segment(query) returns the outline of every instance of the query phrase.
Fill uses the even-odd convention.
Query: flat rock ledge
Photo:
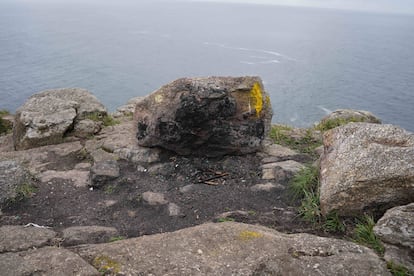
[[[80,246],[72,249],[99,270],[106,269],[121,275],[165,275],[168,271],[168,275],[390,275],[385,264],[372,250],[349,242],[303,234],[288,235],[263,227],[231,222],[225,223],[210,223],[169,233],[141,237],[107,244]]]

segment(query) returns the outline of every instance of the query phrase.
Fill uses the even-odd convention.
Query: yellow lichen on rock
[[[253,106],[256,112],[256,116],[258,116],[259,117],[261,112],[263,109],[263,99],[262,90],[259,83],[257,82],[255,82],[250,92],[250,98],[252,102],[252,106]]]
[[[239,235],[238,238],[244,241],[246,241],[263,237],[263,234],[262,234],[258,232],[245,230],[246,231],[242,231]]]
[[[156,94],[158,95],[155,95],[154,99],[157,104],[162,102],[163,100],[163,96],[160,94]]]
[[[93,260],[92,264],[99,272],[104,274],[105,275],[118,275],[119,272],[120,274],[120,264],[116,261],[115,261],[108,257],[103,255],[97,257]]]

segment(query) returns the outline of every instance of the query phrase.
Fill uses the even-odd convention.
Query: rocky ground
[[[76,89],[48,91],[34,95],[16,114],[13,133],[0,134],[0,275],[391,275],[410,275],[414,268],[414,202],[413,175],[414,135],[393,125],[383,125],[369,112],[341,110],[324,119],[318,126],[307,129],[297,129],[284,126],[270,126],[271,110],[258,82],[251,83],[251,78],[235,80],[248,81],[248,85],[236,85],[236,90],[219,88],[229,79],[185,79],[185,90],[194,82],[204,87],[189,92],[204,95],[201,103],[213,120],[217,101],[249,107],[248,114],[241,107],[234,110],[241,116],[220,117],[218,125],[232,127],[230,132],[217,131],[211,143],[208,133],[211,121],[201,129],[196,123],[187,128],[178,127],[182,121],[166,126],[162,118],[154,119],[152,123],[162,125],[154,128],[143,114],[138,122],[132,115],[144,101],[135,98],[112,117],[108,115],[105,108],[86,90]],[[183,156],[161,148],[138,146],[137,135],[157,135],[159,128],[169,133],[167,141],[160,135],[159,144],[175,142],[173,149],[179,149],[181,145],[177,138],[198,137],[191,145],[207,144],[198,156]],[[301,199],[292,199],[292,178],[302,176]],[[198,108],[182,108],[178,100],[179,112],[190,111],[184,118],[200,115]],[[149,97],[153,104],[172,103],[155,94]],[[232,138],[223,144],[215,144],[214,140],[232,134]],[[303,174],[311,163],[316,169],[314,176]],[[270,128],[270,135],[257,145],[258,137]],[[3,123],[13,121],[12,115],[2,116]],[[250,111],[250,98],[255,98],[255,109]],[[226,155],[218,155],[219,149],[225,150]],[[241,118],[252,120],[243,125]],[[56,107],[48,104],[56,100]]]
[[[284,232],[297,232],[312,231],[310,225],[299,218],[296,212],[297,202],[292,201],[287,189],[290,178],[305,164],[312,161],[311,157],[271,143],[265,148],[265,152],[240,156],[228,156],[215,158],[178,156],[170,152],[159,153],[156,162],[131,162],[102,149],[97,144],[110,140],[122,141],[113,137],[125,132],[130,125],[128,121],[120,125],[109,127],[101,134],[87,141],[77,141],[55,146],[48,146],[30,150],[26,153],[5,152],[3,156],[17,155],[33,165],[32,170],[41,175],[33,185],[33,189],[27,197],[4,208],[0,221],[1,225],[23,225],[30,223],[51,227],[57,231],[73,226],[98,225],[116,227],[122,237],[135,237],[148,234],[167,232],[211,221],[233,220],[248,223],[265,225]],[[106,179],[99,187],[90,182],[90,169],[95,160],[102,162],[109,160],[117,160],[116,165],[119,169],[119,176],[111,180]]]

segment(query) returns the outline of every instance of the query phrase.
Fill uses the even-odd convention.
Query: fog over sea
[[[362,109],[371,111],[386,123],[393,123],[414,132],[414,16],[306,8],[248,4],[232,4],[168,1],[109,1],[44,1],[15,1],[5,0],[0,2],[0,109],[7,109],[13,112],[32,94],[46,89],[65,87],[81,87],[90,90],[111,112],[132,97],[146,95],[163,85],[181,77],[220,75],[231,76],[258,75],[263,79],[266,90],[270,93],[274,112],[273,122],[299,126],[310,126],[331,111],[340,108]]]

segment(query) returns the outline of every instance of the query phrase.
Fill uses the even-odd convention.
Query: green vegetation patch
[[[336,212],[330,212],[325,218],[325,220],[322,226],[325,231],[328,232],[340,232],[342,233],[346,231],[346,227],[344,223]]]
[[[335,118],[324,120],[318,124],[315,128],[316,129],[322,131],[326,131],[334,128],[340,126],[345,125],[352,122],[366,122],[368,119],[364,117],[352,116],[353,117],[341,118]],[[378,120],[377,123],[380,123]]]
[[[18,198],[23,199],[29,198],[33,196],[36,192],[37,191],[37,187],[32,184],[26,182],[22,184],[16,189],[17,195],[18,193]]]
[[[362,219],[358,220],[354,230],[354,241],[358,243],[366,246],[371,248],[376,251],[379,255],[383,255],[384,251],[384,247],[381,242],[380,240],[375,234],[373,229],[375,225],[375,222],[372,216],[365,215]]]
[[[102,122],[104,126],[113,126],[121,123],[120,122],[120,121],[113,118],[111,115],[98,113],[99,112],[94,112],[96,113],[91,113],[86,116],[85,118],[96,122]]]
[[[273,125],[270,132],[269,136],[273,142],[292,149],[305,154],[310,154],[312,157],[315,153],[315,149],[322,145],[322,138],[316,138],[315,131],[316,130],[312,128],[306,129],[305,134],[295,135],[291,135],[295,130],[291,127],[284,125]]]
[[[0,135],[5,134],[7,134],[11,132],[13,127],[13,124],[7,120],[4,120],[3,117],[10,114],[7,110],[0,110]]]
[[[113,242],[123,240],[126,238],[122,236],[113,236],[115,237],[111,237],[109,240],[109,242]]]
[[[395,276],[413,276],[414,274],[414,273],[404,266],[402,265],[396,264],[391,261],[389,262],[387,262],[387,267],[391,274]]]
[[[293,199],[297,200],[301,200],[301,204],[298,210],[300,215],[307,221],[314,223],[320,222],[322,217],[320,209],[319,194],[319,171],[316,167],[312,166],[308,166],[298,172],[293,178],[289,186],[289,190],[291,195]]]
[[[223,218],[220,218],[216,221],[220,223],[225,222],[234,222],[235,220],[234,218],[227,217]]]

